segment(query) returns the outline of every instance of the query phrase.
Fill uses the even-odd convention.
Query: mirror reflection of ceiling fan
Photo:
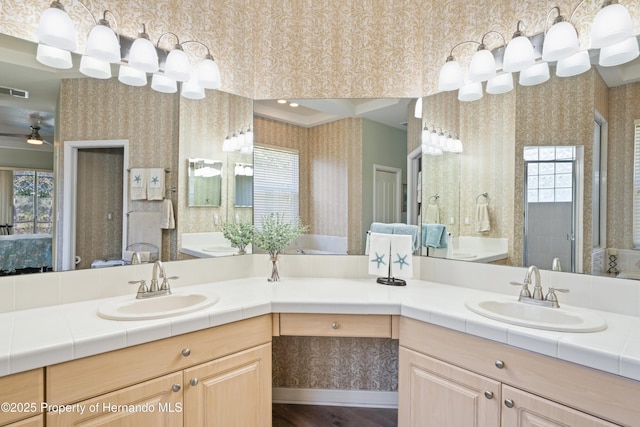
[[[30,131],[27,133],[8,133],[0,132],[0,136],[11,137],[16,137],[25,138],[27,143],[35,145],[43,145],[41,144],[53,145],[52,143],[46,140],[41,136],[40,132],[42,123],[44,119],[41,115],[37,113],[29,114],[29,119],[31,123],[30,127]]]

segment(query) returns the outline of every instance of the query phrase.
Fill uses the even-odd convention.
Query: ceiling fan
[[[29,126],[31,130],[29,134],[19,133],[1,133],[0,131],[0,136],[13,137],[19,137],[26,138],[26,142],[33,145],[43,145],[41,144],[53,145],[52,143],[44,139],[40,134],[41,129],[40,125],[42,118],[38,116],[29,116],[33,124]]]

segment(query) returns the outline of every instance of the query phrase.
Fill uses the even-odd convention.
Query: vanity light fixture
[[[119,63],[121,60],[120,46],[119,39],[115,32],[111,29],[109,21],[106,18],[108,12],[113,17],[115,22],[115,17],[111,11],[105,10],[102,17],[91,30],[88,36],[86,47],[85,54],[89,56],[108,63]]]
[[[604,67],[608,67],[620,65],[632,61],[640,55],[640,52],[637,39],[634,35],[620,42],[601,48],[599,59],[599,64]]]
[[[431,137],[431,133],[428,128],[426,124],[425,124],[422,130],[421,135],[421,143],[424,145],[429,145],[430,143]]]
[[[163,93],[177,93],[177,83],[175,79],[170,78],[163,74],[155,73],[152,78],[151,87],[154,90]]]
[[[464,82],[464,74],[461,66],[455,59],[453,55],[453,50],[460,45],[467,43],[472,43],[481,44],[471,40],[461,42],[453,46],[445,63],[440,70],[438,87],[440,91],[449,91],[456,90],[463,86]]]
[[[507,45],[503,35],[496,31],[489,31],[483,35],[482,39],[477,51],[473,56],[469,65],[468,78],[471,82],[485,81],[495,76],[496,74],[496,62],[493,53],[487,49],[484,43],[484,40],[487,35],[494,33],[501,36],[505,45]]]
[[[458,92],[458,100],[465,102],[469,102],[481,99],[483,95],[482,83],[478,81],[479,82],[472,82],[468,83],[460,88]]]
[[[157,39],[156,48],[159,48],[160,42],[164,36],[173,35],[176,39],[176,43],[168,54],[165,62],[164,75],[170,79],[181,82],[188,81],[191,77],[192,72],[189,58],[186,53],[185,53],[177,35],[171,32],[165,32]]]
[[[503,70],[506,72],[518,72],[533,66],[535,62],[535,55],[533,46],[529,38],[523,35],[521,28],[523,21],[519,20],[517,24],[517,28],[511,41],[507,44],[504,55],[503,62]]]
[[[205,92],[203,87],[199,85],[196,73],[192,72],[191,78],[187,81],[182,83],[181,95],[185,98],[195,100],[203,99],[205,96]]]
[[[65,50],[72,51],[77,48],[77,33],[72,21],[66,12],[64,6],[59,1],[54,0],[48,9],[44,11],[41,16],[38,28],[38,37],[39,43]]]
[[[70,51],[39,43],[37,47],[36,57],[37,61],[47,66],[59,69],[69,69],[73,67],[72,59]]]
[[[592,48],[602,48],[616,44],[628,39],[633,36],[633,27],[631,18],[627,9],[616,0],[605,0],[602,8],[596,15],[592,23],[590,35]],[[582,0],[578,6],[585,1]]]
[[[248,146],[253,146],[254,138],[254,134],[253,130],[251,126],[249,126],[245,135],[245,145]]]
[[[79,71],[83,74],[87,76],[99,79],[107,79],[111,78],[111,68],[110,63],[93,57],[86,54],[82,56],[80,64]]]
[[[233,143],[230,136],[228,134],[227,136],[224,142],[223,141],[222,150],[224,152],[230,152],[234,151],[233,148]]]
[[[584,50],[568,57],[557,61],[556,70],[556,75],[559,77],[569,77],[578,75],[587,71],[591,68],[590,58],[588,51]]]
[[[579,46],[578,34],[575,28],[570,22],[565,20],[564,16],[561,13],[559,7],[555,6],[549,12],[545,24],[546,31],[546,24],[552,12],[556,10],[558,14],[549,30],[545,32],[542,54],[542,60],[549,62],[554,62],[568,57],[578,52]]]
[[[141,30],[138,34],[138,38],[134,40],[130,48],[128,65],[133,68],[146,73],[155,73],[159,70],[158,55],[156,48],[150,40],[149,36],[146,32],[146,26],[143,22]]]
[[[119,72],[118,79],[121,83],[132,86],[139,87],[147,85],[147,76],[145,72],[133,68],[127,65],[122,64],[119,68]]]
[[[542,61],[520,72],[519,77],[519,84],[523,86],[532,86],[540,84],[545,82],[549,80],[550,76],[549,67],[547,62]]]
[[[498,75],[487,81],[486,92],[490,94],[503,94],[511,91],[514,87],[513,79],[513,75],[511,72],[507,72]]]

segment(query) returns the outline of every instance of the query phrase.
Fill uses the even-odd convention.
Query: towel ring
[[[477,204],[480,197],[483,197],[487,199],[487,203],[490,200],[487,192],[485,192],[477,195],[476,200],[476,204]]]
[[[431,196],[428,200],[430,204],[433,198],[437,205],[437,202],[440,197],[438,194],[434,194],[436,195]]]

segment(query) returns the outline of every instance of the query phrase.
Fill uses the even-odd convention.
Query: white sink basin
[[[531,328],[564,332],[592,332],[604,330],[607,326],[606,321],[596,313],[581,310],[577,310],[572,307],[565,307],[555,308],[540,306],[518,302],[516,298],[493,298],[481,297],[468,299],[464,304],[469,310],[486,317],[503,322]]]
[[[144,320],[170,317],[197,311],[214,305],[220,298],[216,295],[208,295],[193,293],[175,293],[173,294],[147,298],[145,299],[136,299],[132,296],[126,299],[107,302],[98,309],[98,315],[103,318],[113,320]]]
[[[238,251],[235,249],[237,248],[220,246],[221,247],[207,247],[203,249],[204,251],[213,253],[234,254]]]

